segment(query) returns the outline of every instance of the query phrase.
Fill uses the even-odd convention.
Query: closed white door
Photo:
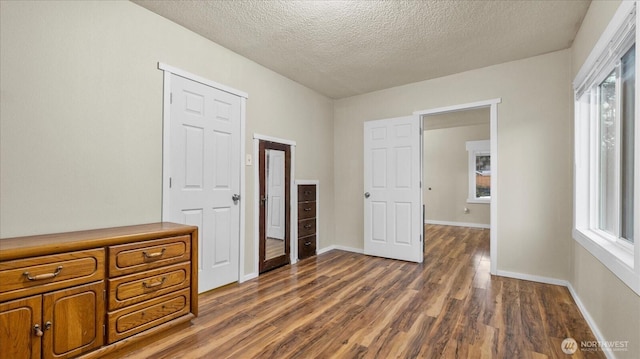
[[[169,221],[199,226],[198,279],[199,293],[239,280],[239,253],[240,207],[239,203],[240,179],[240,120],[241,102],[240,97],[173,74],[171,78],[170,151],[170,160]]]
[[[364,236],[364,252],[368,255],[418,262],[423,262],[422,243],[423,226],[422,222],[421,157],[421,144],[422,132],[418,116],[364,122],[364,128]]]
[[[285,192],[285,151],[266,149],[267,167],[267,203],[268,207],[267,216],[267,237],[271,238],[284,240],[285,236],[285,206],[284,202]]]

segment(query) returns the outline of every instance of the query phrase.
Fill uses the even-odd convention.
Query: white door
[[[284,203],[285,199],[285,151],[275,150],[268,149],[266,154],[267,160],[267,202],[268,206],[267,217],[267,237],[271,238],[284,240],[285,236],[285,207]]]
[[[421,144],[422,132],[418,116],[364,122],[364,235],[364,252],[368,255],[418,262],[423,262],[422,243],[423,226],[422,222],[421,157]]]
[[[233,198],[240,193],[240,118],[241,102],[240,97],[176,75],[171,75],[171,86],[172,100],[170,114],[170,160],[169,221],[199,226],[198,264],[199,268],[198,281],[199,293],[239,280],[239,245],[240,207],[238,199]]]

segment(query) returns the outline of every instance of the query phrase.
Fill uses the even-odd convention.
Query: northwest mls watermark
[[[575,339],[571,338],[565,338],[561,344],[562,351],[566,354],[573,354],[579,350],[584,352],[607,351],[627,351],[629,341],[582,341],[581,340],[579,344]]]

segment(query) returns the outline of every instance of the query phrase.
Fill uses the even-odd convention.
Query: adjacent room
[[[0,0],[0,357],[15,358],[636,358],[640,357],[640,245],[640,157],[635,44],[640,21],[635,0],[438,1],[282,0],[267,1],[163,0]]]

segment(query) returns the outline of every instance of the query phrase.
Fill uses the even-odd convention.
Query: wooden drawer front
[[[314,219],[300,220],[298,223],[298,238],[306,236],[313,234],[315,234],[316,230],[316,222],[315,217]]]
[[[23,259],[8,261],[0,263],[0,301],[12,299],[53,290],[100,280],[104,279],[105,249],[96,249]]]
[[[185,236],[175,237],[114,246],[109,247],[109,273],[110,277],[133,273],[189,260],[190,254],[191,237],[187,235]]]
[[[312,256],[316,255],[316,235],[311,235],[313,236],[308,236],[303,238],[299,238],[298,243],[298,255],[299,259],[303,259]]]
[[[131,306],[114,312],[108,313],[108,342],[112,343],[156,326],[186,314],[190,312],[190,289],[184,289],[177,292],[173,293]]]
[[[121,277],[109,280],[109,310],[113,310],[137,303],[169,293],[190,286],[190,274],[191,266],[188,262],[161,268]]]
[[[316,203],[315,201],[313,202],[302,202],[298,204],[298,219],[305,219],[312,218],[316,217]]]
[[[298,185],[298,202],[313,201],[317,200],[316,199],[316,186],[314,185]]]

